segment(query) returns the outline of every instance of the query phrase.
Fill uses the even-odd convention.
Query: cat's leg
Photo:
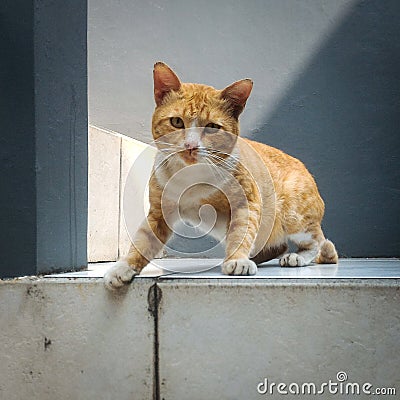
[[[250,211],[246,209],[240,209],[232,213],[232,222],[226,238],[226,252],[225,259],[222,265],[222,272],[227,275],[255,275],[257,271],[257,266],[254,261],[250,260],[249,257],[250,251],[257,234],[259,226],[259,217],[258,213]]]
[[[315,260],[316,263],[323,264],[337,264],[338,262],[338,254],[334,244],[329,240],[325,239],[321,244],[319,252]]]
[[[298,249],[297,253],[288,253],[282,256],[280,260],[280,265],[283,267],[299,267],[309,265],[316,257],[319,251],[320,244],[324,239],[321,228],[318,227],[314,230],[309,230],[305,232],[301,232],[289,235],[288,238],[297,245]]]
[[[161,214],[150,212],[147,218],[142,224],[135,235],[133,242],[127,256],[116,262],[106,273],[104,277],[105,285],[110,289],[115,289],[123,286],[131,282],[135,275],[139,274],[144,267],[155,257],[162,248],[172,233]]]
[[[270,246],[266,245],[258,254],[251,258],[251,260],[258,264],[269,261],[275,258],[277,258],[284,254],[287,250],[289,246],[285,243],[283,243],[283,244],[270,247]]]

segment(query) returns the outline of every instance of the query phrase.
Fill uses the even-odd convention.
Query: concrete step
[[[220,274],[217,260],[164,260],[155,260],[125,291],[111,293],[104,288],[101,277],[110,264],[91,264],[88,271],[37,278],[25,278],[0,282],[0,399],[11,399],[178,399],[256,399],[272,397],[268,390],[279,397],[275,384],[283,383],[295,390],[295,384],[314,383],[318,389],[330,380],[337,383],[347,374],[347,380],[341,383],[371,384],[371,392],[377,388],[400,388],[398,369],[400,362],[400,259],[370,259],[340,260],[338,266],[314,266],[290,269],[279,268],[274,260],[263,267],[255,277],[227,277]],[[335,398],[324,385],[325,391],[321,398]],[[372,398],[364,394],[355,398]],[[336,398],[353,398],[343,394]]]

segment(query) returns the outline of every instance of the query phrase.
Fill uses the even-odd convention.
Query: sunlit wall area
[[[279,148],[301,159],[315,176],[326,205],[324,231],[336,244],[342,256],[399,256],[400,225],[398,220],[400,199],[400,169],[398,151],[400,140],[398,133],[400,97],[397,76],[400,69],[400,28],[397,17],[400,11],[400,3],[395,0],[306,0],[302,1],[280,0],[237,2],[227,1],[122,1],[90,0],[88,25],[89,71],[89,116],[91,124],[125,134],[146,143],[151,140],[150,117],[154,108],[152,77],[152,67],[155,61],[164,61],[174,69],[183,81],[203,83],[222,88],[236,80],[247,77],[254,79],[254,88],[241,119],[243,135]]]

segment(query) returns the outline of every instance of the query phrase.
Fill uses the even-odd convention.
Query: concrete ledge
[[[347,373],[351,382],[370,382],[376,387],[400,387],[400,380],[397,368],[400,362],[399,341],[400,337],[399,282],[387,281],[376,285],[362,281],[349,282],[345,285],[325,281],[303,282],[288,280],[254,282],[208,281],[184,282],[172,280],[164,280],[158,284],[162,294],[159,315],[159,369],[161,398],[184,399],[189,392],[193,399],[258,399],[263,397],[257,392],[257,385],[266,378],[271,382],[313,382],[317,385],[335,379],[338,372],[343,371]],[[320,398],[331,398],[327,393]]]
[[[114,294],[107,291],[99,277],[109,265],[90,265],[91,271],[57,275],[41,278],[0,281],[0,398],[18,400],[27,398],[44,400],[83,399],[259,399],[264,397],[256,390],[262,381],[292,383],[312,382],[317,385],[335,379],[339,370],[347,373],[349,382],[369,382],[375,387],[393,387],[400,391],[398,368],[400,364],[400,260],[341,260],[335,276],[342,276],[353,267],[357,274],[341,279],[334,276],[310,277],[297,276],[241,278],[225,277],[212,270],[194,274],[185,274],[151,266],[123,292]],[[166,268],[180,263],[195,266],[196,260],[161,260]],[[362,264],[371,276],[381,272],[385,278],[359,278]],[[281,270],[306,274],[318,266]],[[271,272],[276,267],[272,264],[262,270]],[[216,261],[197,260],[198,264]],[[320,398],[332,398],[327,393]],[[360,395],[356,398],[372,398]]]
[[[1,281],[0,289],[0,398],[10,400],[35,399],[39,400],[88,399],[151,399],[153,391],[153,335],[154,329],[152,316],[148,313],[147,297],[151,282],[135,282],[123,296],[114,296],[105,290],[101,280],[70,280],[66,279],[48,280],[44,279],[34,280]]]

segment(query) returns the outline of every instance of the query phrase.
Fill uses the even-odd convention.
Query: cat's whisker
[[[162,160],[161,160],[158,164],[156,160],[155,163],[155,169],[163,168],[164,166],[172,161],[173,161],[173,157],[176,153],[174,152],[169,154],[168,154],[164,156]]]
[[[153,143],[160,151],[165,150],[174,150],[179,151],[183,149],[184,149],[183,145],[179,145],[171,143],[158,140],[154,141],[153,142]],[[163,148],[163,146],[167,147],[168,148]],[[169,149],[168,147],[169,145]]]
[[[228,177],[226,173],[232,174],[235,170],[229,166],[224,168],[219,161],[217,164],[212,158],[208,157],[204,159],[210,164],[210,165],[215,177],[217,177],[216,174],[218,174],[218,176],[222,181],[226,181]]]
[[[179,153],[177,152],[180,152],[175,149],[160,149],[160,148],[157,150],[163,153],[174,154]]]
[[[222,157],[218,156],[214,154],[211,154],[208,156],[218,162],[214,164],[223,167],[227,167],[226,169],[230,170],[234,170],[236,167],[237,163],[234,162],[230,160],[225,159]]]
[[[227,159],[232,160],[238,161],[239,159],[239,157],[231,153],[227,153],[211,148],[205,147],[206,151],[211,155],[213,155],[221,158],[227,160]],[[225,158],[223,157],[222,156],[222,155],[226,156]]]
[[[162,140],[158,139],[155,139],[154,141],[153,139],[151,143],[154,144],[167,144],[176,146],[176,144]]]
[[[219,167],[209,159],[208,158],[204,158],[204,159],[206,162],[211,168],[210,168],[212,173],[217,180],[222,179],[222,181],[224,181],[226,177],[223,175]]]
[[[222,161],[220,162],[225,162],[225,164],[229,164],[233,166],[234,167],[236,166],[239,160],[238,157],[230,154],[227,155],[227,157],[221,157],[220,153],[225,155],[225,153],[221,153],[215,152],[216,153],[211,153],[210,156],[215,158],[216,159]]]
[[[232,167],[224,165],[219,162],[218,161],[211,158],[208,158],[209,162],[212,164],[213,168],[222,174],[222,170],[226,171],[230,171]]]

